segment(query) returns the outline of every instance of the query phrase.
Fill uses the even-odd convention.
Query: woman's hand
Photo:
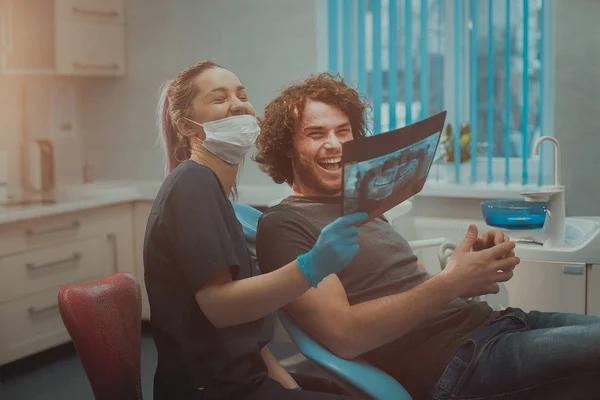
[[[261,355],[268,369],[269,377],[275,380],[287,389],[293,389],[298,390],[299,386],[292,376],[279,364],[278,360],[274,357],[266,345],[261,351]]]
[[[300,255],[297,259],[298,264],[302,272],[311,286],[316,287],[323,279],[331,274],[339,272],[349,264],[359,251],[358,240],[358,229],[355,225],[369,217],[367,213],[362,212],[344,216],[337,219],[323,228],[313,248],[307,253]]]

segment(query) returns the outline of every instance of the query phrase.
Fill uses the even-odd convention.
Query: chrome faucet
[[[549,136],[543,136],[538,139],[535,144],[534,151],[535,155],[539,155],[539,149],[542,142],[547,140],[552,142],[555,148],[554,157],[555,155],[554,162],[554,186],[560,186],[561,178],[560,173],[561,169],[560,146],[558,140],[553,137]]]

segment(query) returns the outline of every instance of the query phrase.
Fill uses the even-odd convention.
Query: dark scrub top
[[[186,161],[173,170],[165,180],[155,200],[147,225],[143,253],[146,285],[151,311],[151,324],[158,355],[158,363],[154,381],[154,399],[213,399],[229,397],[238,398],[258,387],[267,378],[267,370],[259,351],[272,339],[273,327],[271,317],[222,329],[214,327],[198,306],[194,295],[216,272],[228,269],[235,280],[247,278],[257,274],[245,244],[242,228],[235,216],[233,209],[218,179],[211,169],[191,161]]]

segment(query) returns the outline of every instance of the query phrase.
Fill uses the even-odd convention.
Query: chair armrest
[[[343,384],[375,400],[413,400],[408,392],[394,379],[384,372],[370,365],[358,361],[346,360],[338,357],[324,348],[300,329],[285,310],[280,310],[277,315],[282,324],[303,355],[314,363],[321,369],[338,379]]]

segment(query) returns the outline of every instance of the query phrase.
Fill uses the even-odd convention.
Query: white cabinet
[[[4,74],[39,74],[62,75],[103,76],[123,76],[126,70],[126,52],[125,13],[124,0],[103,0],[102,2],[94,0],[0,0],[0,72]]]
[[[586,314],[586,264],[565,264],[525,261],[522,261],[515,269],[513,278],[503,285],[499,294],[485,296],[485,300],[496,309],[504,308],[509,306],[521,308],[526,311],[536,310],[546,312],[560,312]]]
[[[67,284],[95,281],[119,271],[135,274],[133,238],[132,203],[12,223],[0,226],[0,332],[0,365],[4,364],[49,348],[70,340],[62,321],[57,307],[57,295],[61,287]]]
[[[144,281],[143,248],[147,221],[151,211],[153,202],[149,201],[140,201],[135,203],[134,208],[134,251],[136,278],[140,284],[142,295],[142,318],[146,320],[150,320],[150,311],[147,294]]]
[[[123,39],[125,35],[124,25],[112,25],[79,21],[66,21],[56,25],[56,66],[59,73],[69,75],[123,75],[125,70],[125,43]]]

